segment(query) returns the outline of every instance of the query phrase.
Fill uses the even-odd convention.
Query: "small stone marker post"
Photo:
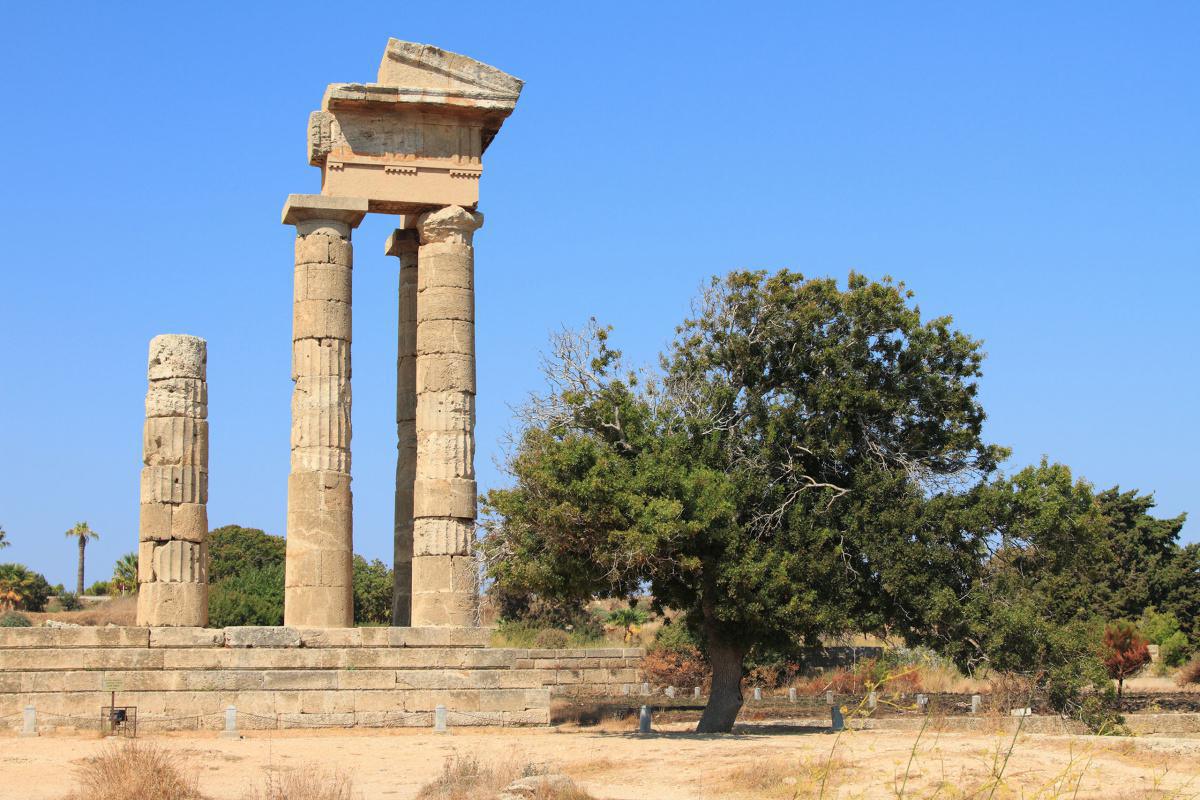
[[[928,709],[928,696],[924,694],[917,694],[916,700],[919,712],[926,713]]]
[[[641,734],[648,734],[652,732],[652,715],[650,706],[644,705],[640,708],[639,721],[639,727],[638,732]]]
[[[797,689],[794,687],[790,687],[788,690],[788,696],[789,702],[793,703],[793,704],[797,702]]]
[[[237,711],[235,706],[231,705],[226,707],[225,712],[225,725],[224,730],[220,733],[220,738],[227,739],[238,739],[240,736],[237,730]]]
[[[665,690],[666,697],[674,699],[675,695],[675,687],[669,685]]]
[[[650,684],[647,682],[643,682],[641,689],[641,695],[646,696],[650,696]]]
[[[876,691],[870,691],[867,697],[867,705],[870,710],[876,710],[878,701]]]
[[[434,715],[434,732],[443,733],[447,731],[447,711],[445,705],[436,705]]]
[[[761,701],[762,697],[762,692],[761,687],[754,687],[753,692],[753,699],[756,701]]]
[[[32,737],[37,736],[36,721],[36,708],[32,705],[26,705],[23,710],[23,726],[20,735],[22,737]]]
[[[825,694],[826,704],[830,706],[834,706],[835,698],[833,690],[827,690]]]
[[[698,687],[694,687],[693,698],[701,698],[701,687],[697,686]]]
[[[971,714],[978,714],[980,710],[982,699],[980,694],[974,694],[971,698]]]

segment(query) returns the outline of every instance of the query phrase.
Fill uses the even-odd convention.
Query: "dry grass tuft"
[[[545,769],[536,765],[520,765],[516,762],[492,763],[482,763],[472,755],[454,755],[445,761],[441,775],[421,788],[415,800],[484,800],[493,796],[518,779],[546,774]],[[533,800],[594,800],[590,794],[574,786],[557,786],[543,785],[533,796]]]
[[[821,756],[793,759],[777,758],[737,767],[723,774],[720,780],[726,793],[721,796],[786,800],[815,797],[823,790],[828,797],[838,796],[836,791],[840,784],[839,776],[843,775],[851,769],[850,764],[839,757]]]
[[[66,612],[31,612],[27,614],[35,625],[40,625],[46,620],[53,620],[87,626],[105,626],[110,624],[120,626],[133,626],[136,622],[137,595],[116,596],[110,600],[90,605],[78,611]]]
[[[63,800],[173,800],[204,800],[197,787],[196,777],[186,773],[180,757],[152,745],[132,741],[122,744],[114,743],[107,745],[98,756],[90,759],[79,769],[76,780],[76,789]]]
[[[247,800],[352,800],[352,781],[345,775],[337,772],[331,773],[301,771],[278,775],[269,776],[262,791],[253,790],[245,796]]]

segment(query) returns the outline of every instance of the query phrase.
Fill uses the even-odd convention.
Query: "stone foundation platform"
[[[201,628],[81,627],[0,629],[0,727],[18,730],[25,706],[36,708],[38,730],[98,728],[101,706],[108,706],[113,688],[118,706],[137,706],[139,730],[221,729],[227,706],[236,706],[238,728],[368,727],[431,726],[435,707],[446,706],[449,725],[548,725],[552,695],[637,693],[641,649],[537,650],[487,647],[492,631],[478,628],[378,628],[310,629],[282,627]]]

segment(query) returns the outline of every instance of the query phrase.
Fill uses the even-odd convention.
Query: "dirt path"
[[[470,755],[484,761],[528,763],[569,774],[597,797],[609,800],[714,800],[718,798],[817,798],[823,781],[825,798],[896,798],[902,786],[906,798],[985,798],[1012,739],[1002,735],[926,732],[920,737],[909,731],[862,731],[836,736],[826,733],[750,733],[733,736],[698,736],[678,730],[642,738],[625,731],[543,729],[457,731],[440,735],[427,731],[346,731],[257,733],[233,742],[202,733],[148,736],[144,739],[180,755],[199,776],[201,791],[215,800],[241,800],[253,786],[261,786],[269,771],[335,769],[350,774],[362,799],[410,800],[453,756]],[[1200,797],[1200,739],[1071,737],[1027,735],[1017,739],[995,798],[1167,798]],[[72,787],[72,770],[106,745],[91,737],[45,736],[34,739],[0,738],[0,799],[57,800]]]

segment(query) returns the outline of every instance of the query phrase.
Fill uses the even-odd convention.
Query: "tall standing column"
[[[366,213],[366,200],[308,195],[290,195],[282,221],[296,226],[292,374],[295,383],[292,400],[291,465],[288,486],[287,531],[285,579],[285,624],[308,627],[349,627],[353,625],[352,557],[351,430],[351,293],[352,251],[350,233]]]
[[[476,484],[473,462],[476,382],[475,359],[472,233],[482,224],[482,216],[456,206],[448,206],[418,218],[419,237],[416,348],[416,460],[412,576],[412,625],[417,626],[476,625],[476,573],[472,553],[476,512]]]
[[[396,419],[397,423],[397,448],[394,532],[394,578],[392,620],[393,626],[410,626],[411,619],[413,536],[413,497],[416,463],[416,367],[418,240],[416,230],[400,230],[393,231],[387,242],[386,254],[399,258],[398,326]]]
[[[186,335],[159,335],[150,341],[145,415],[139,532],[137,625],[150,626],[206,626],[208,617],[207,552],[207,517],[208,437],[205,339]]]

